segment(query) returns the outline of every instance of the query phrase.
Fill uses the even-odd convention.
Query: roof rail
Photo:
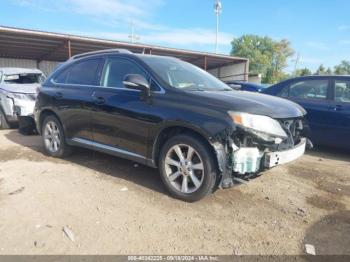
[[[126,49],[104,49],[106,50],[101,50],[89,52],[84,53],[75,55],[70,58],[70,60],[72,60],[96,54],[114,53],[128,54],[132,54],[132,52]]]

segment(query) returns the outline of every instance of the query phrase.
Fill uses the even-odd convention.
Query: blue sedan
[[[250,82],[236,81],[226,81],[225,83],[231,87],[232,89],[244,91],[257,92],[262,92],[265,88],[266,90],[266,86]]]
[[[310,138],[315,144],[338,147],[350,149],[350,76],[308,76],[306,77],[300,77],[287,80],[274,85],[264,90],[262,93],[268,94],[285,98],[293,101],[299,104],[305,108],[307,112],[307,117],[310,128]]]

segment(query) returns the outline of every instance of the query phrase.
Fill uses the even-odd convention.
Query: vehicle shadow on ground
[[[320,220],[312,225],[306,232],[304,240],[302,244],[302,249],[305,249],[305,244],[310,244],[315,246],[315,250],[317,255],[350,255],[350,210],[343,210],[324,217]]]
[[[62,160],[46,156],[44,152],[44,148],[41,141],[41,137],[36,135],[28,136],[22,135],[16,130],[12,130],[4,136],[17,145],[29,148],[35,152],[32,154],[25,153],[18,155],[18,152],[12,156],[8,153],[4,152],[9,156],[5,158],[11,159],[19,157],[34,161],[67,162],[85,167],[105,175],[126,180],[160,193],[168,195],[162,183],[157,169],[150,168],[140,164],[140,165],[128,160],[86,149],[76,148],[72,155]],[[350,162],[350,152],[331,148],[317,148],[307,152],[307,154],[312,156],[329,159],[348,161]],[[101,178],[105,178],[102,175]]]
[[[333,160],[348,161],[350,162],[350,150],[341,149],[329,147],[321,146],[316,146],[311,150],[306,151],[306,154],[316,157],[323,158],[325,158]]]
[[[71,156],[61,160],[45,155],[40,136],[25,136],[20,134],[14,129],[4,136],[14,143],[31,149],[36,156],[29,156],[27,152],[25,155],[20,155],[20,157],[29,159],[30,160],[38,161],[67,162],[85,167],[107,176],[118,178],[140,185],[144,187],[167,195],[167,193],[163,187],[158,170],[127,160],[91,150],[80,148],[76,148]],[[101,176],[101,178],[109,178]]]

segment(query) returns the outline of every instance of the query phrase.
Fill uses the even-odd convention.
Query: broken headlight
[[[275,141],[287,138],[287,134],[286,133],[281,126],[279,122],[267,116],[259,115],[252,114],[239,112],[230,111],[228,112],[234,123],[245,130],[266,141],[272,142]]]

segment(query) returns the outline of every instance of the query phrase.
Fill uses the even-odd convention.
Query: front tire
[[[193,135],[183,134],[185,135],[178,135],[171,138],[165,143],[160,153],[159,167],[162,181],[169,192],[174,197],[187,202],[195,202],[205,197],[213,191],[216,183],[216,179],[218,171],[214,159],[212,152],[207,144]]]
[[[37,132],[34,119],[32,117],[26,116],[19,116],[18,119],[18,130],[20,134],[25,135],[33,135],[37,134]]]
[[[48,115],[44,120],[42,126],[42,137],[45,150],[48,155],[53,157],[60,158],[68,156],[72,153],[72,147],[67,144],[65,140],[65,136],[63,128],[59,120],[53,115]]]

